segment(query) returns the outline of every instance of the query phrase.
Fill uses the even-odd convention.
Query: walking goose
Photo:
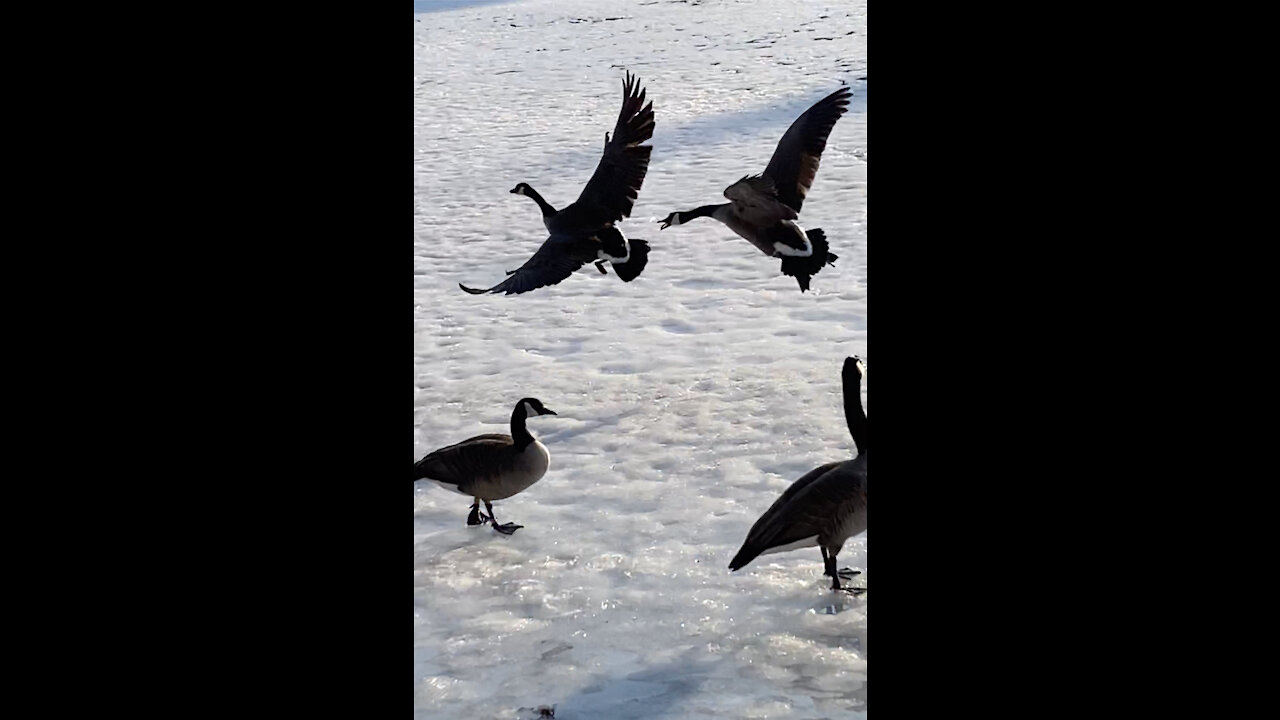
[[[433,452],[415,463],[414,480],[431,480],[445,488],[474,498],[467,521],[469,526],[491,522],[495,531],[508,535],[524,526],[511,523],[498,525],[491,503],[518,494],[540,480],[548,469],[550,456],[546,447],[528,432],[525,418],[541,415],[557,415],[535,398],[523,398],[516,405],[511,417],[511,435],[497,434],[483,434]],[[479,512],[480,501],[484,502],[487,516]]]
[[[813,182],[828,138],[836,122],[846,110],[852,94],[848,87],[843,87],[812,106],[793,123],[780,141],[763,174],[744,177],[726,189],[723,195],[732,202],[718,205],[706,205],[687,211],[673,212],[661,221],[661,229],[682,224],[700,217],[713,217],[768,256],[782,258],[781,271],[784,275],[795,277],[802,292],[809,290],[810,278],[828,264],[833,265],[838,256],[831,253],[823,230],[817,228],[806,231],[794,223]]]
[[[850,579],[857,571],[836,569],[836,558],[846,539],[867,530],[867,420],[861,404],[859,391],[863,363],[856,357],[846,359],[842,373],[846,421],[858,450],[857,458],[847,461],[829,463],[814,469],[795,482],[756,522],[729,567],[734,571],[745,566],[758,556],[818,545],[824,560],[824,574],[833,578],[832,590],[860,591],[841,587],[840,578]]]
[[[623,103],[611,138],[607,132],[602,159],[576,202],[558,211],[527,183],[521,182],[509,192],[532,198],[542,211],[544,224],[551,235],[528,261],[517,270],[509,271],[507,279],[489,289],[475,289],[459,284],[463,290],[471,294],[496,293],[516,294],[559,283],[588,262],[594,262],[601,273],[607,274],[603,262],[609,261],[619,278],[628,283],[639,276],[647,263],[649,246],[643,239],[627,239],[613,224],[629,216],[647,171],[652,147],[639,145],[652,137],[655,122],[651,103],[644,105],[645,93],[639,81],[628,72],[623,85]]]

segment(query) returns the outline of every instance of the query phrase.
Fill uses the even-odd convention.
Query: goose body
[[[498,525],[493,515],[491,502],[511,497],[529,488],[544,476],[550,466],[550,454],[547,448],[528,432],[525,421],[528,417],[556,414],[534,398],[525,398],[517,403],[511,418],[511,434],[483,434],[434,451],[415,463],[414,481],[428,480],[448,490],[473,497],[474,501],[468,520],[469,525],[483,524],[477,507],[483,501],[489,514],[483,520],[493,522],[495,529],[509,535],[521,526],[510,524]]]
[[[823,547],[824,557],[835,557],[848,539],[867,529],[867,455],[859,455],[856,459],[830,463],[811,470],[793,484],[755,523],[741,549],[730,563],[730,570],[740,569],[758,556],[810,547]]]
[[[745,239],[766,255],[773,257],[809,257],[812,253],[812,243],[804,230],[792,220],[783,219],[766,223],[755,222],[735,210],[735,205],[731,203],[718,206],[711,216],[724,224],[736,234]],[[815,230],[818,234],[823,231]]]
[[[790,127],[780,141],[763,174],[744,177],[724,190],[724,195],[730,203],[702,206],[686,211],[673,212],[660,222],[662,230],[701,217],[710,217],[720,222],[768,256],[782,258],[781,273],[796,278],[802,292],[809,290],[810,278],[828,264],[833,265],[838,256],[831,253],[822,229],[804,230],[795,222],[814,179],[829,135],[839,117],[846,111],[852,93],[846,86],[809,107]]]
[[[795,482],[760,518],[752,527],[744,544],[730,564],[730,570],[740,569],[759,556],[818,546],[831,556],[838,555],[846,539],[867,530],[866,481],[866,453],[853,460],[829,463],[814,469]]]
[[[824,573],[832,577],[834,590],[842,589],[839,581],[842,574],[851,575],[849,571],[836,571],[836,557],[847,539],[867,530],[867,425],[859,394],[861,363],[857,358],[848,358],[842,374],[846,420],[858,450],[858,456],[852,460],[829,463],[815,468],[792,484],[752,526],[742,546],[729,564],[730,570],[739,570],[758,556],[814,546],[821,548],[825,566]]]
[[[652,137],[655,122],[651,103],[645,104],[645,94],[638,79],[628,73],[623,85],[623,103],[611,138],[606,132],[603,154],[594,173],[575,202],[559,211],[527,183],[521,182],[509,192],[532,198],[538,206],[550,236],[528,261],[516,270],[508,272],[507,280],[487,289],[475,289],[459,284],[463,290],[471,294],[494,293],[517,294],[559,283],[587,263],[595,263],[600,273],[607,274],[603,263],[610,263],[621,280],[629,282],[639,276],[647,263],[649,246],[644,240],[626,238],[614,224],[629,216],[647,172],[652,147],[640,145]]]
[[[525,490],[544,476],[550,465],[550,454],[546,447],[536,439],[522,450],[517,449],[510,435],[489,434],[478,436],[431,453],[419,463],[423,478],[434,482],[444,488],[462,494],[494,501],[508,498]]]

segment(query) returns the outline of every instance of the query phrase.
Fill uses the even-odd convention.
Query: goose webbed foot
[[[505,535],[512,535],[518,529],[525,526],[509,523],[499,525],[496,520],[491,503],[485,500],[485,507],[488,514],[488,520],[491,521],[494,530]]]
[[[595,265],[601,274],[608,274],[603,264],[605,262],[602,260],[595,261]]]
[[[479,502],[471,506],[470,512],[467,518],[467,526],[479,526],[490,519],[479,512]]]
[[[855,595],[866,591],[862,588],[846,588],[841,586],[840,580],[850,581],[855,576],[861,574],[861,571],[848,568],[837,569],[836,553],[829,552],[826,547],[820,547],[824,563],[824,575],[833,579],[832,591],[843,591]]]
[[[867,588],[856,588],[846,587],[840,584],[841,577],[847,580],[860,573],[858,570],[851,570],[847,568],[840,570],[835,570],[835,558],[834,556],[830,565],[828,565],[829,570],[823,574],[831,578],[831,588],[833,592],[846,592],[855,596],[867,592]]]
[[[864,572],[860,570],[852,570],[848,568],[842,568],[836,571],[836,560],[833,556],[827,567],[827,572],[822,574],[831,578],[831,590],[837,592],[846,592],[855,596],[867,592],[867,588],[858,588],[846,587],[840,584],[840,580],[851,580],[855,575],[859,575]]]

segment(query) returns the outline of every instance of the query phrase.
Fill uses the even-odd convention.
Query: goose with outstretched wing
[[[781,258],[781,273],[796,278],[802,292],[809,289],[811,277],[828,264],[833,265],[838,256],[830,252],[824,231],[816,228],[805,231],[795,222],[816,175],[822,154],[836,122],[846,112],[852,93],[848,87],[843,87],[813,105],[796,119],[779,142],[767,167],[761,175],[744,177],[723,191],[730,203],[700,206],[692,210],[669,213],[661,222],[662,229],[683,224],[700,217],[710,217],[720,222],[768,256]]]
[[[474,289],[460,284],[463,290],[471,294],[494,293],[517,294],[559,283],[586,264],[593,262],[602,274],[607,274],[604,263],[609,262],[620,279],[629,282],[639,276],[647,263],[649,246],[644,240],[627,238],[614,225],[630,215],[647,172],[652,146],[640,144],[652,138],[655,121],[651,102],[647,103],[639,79],[628,73],[623,84],[623,102],[612,136],[606,132],[603,154],[594,173],[575,202],[558,211],[527,183],[521,182],[509,192],[533,198],[540,209],[550,236],[528,261],[518,269],[509,272],[506,280],[488,289]]]

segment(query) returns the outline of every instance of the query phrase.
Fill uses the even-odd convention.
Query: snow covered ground
[[[499,519],[525,525],[512,537],[464,526],[469,500],[422,482],[414,490],[414,718],[517,718],[538,705],[555,705],[558,720],[657,718],[849,718],[866,716],[867,600],[830,593],[817,548],[763,557],[733,575],[726,568],[752,523],[792,481],[817,464],[852,457],[854,449],[842,416],[840,369],[846,355],[867,355],[866,0],[655,1],[589,0],[419,0],[414,14],[414,457],[482,432],[505,432],[514,401],[533,395],[561,415],[530,420],[530,428],[552,451],[551,469],[538,485],[494,506]],[[518,296],[467,296],[456,284],[487,287],[524,262],[547,237],[534,203],[507,191],[525,180],[559,208],[574,200],[590,176],[617,113],[625,69],[638,73],[654,103],[657,124],[649,176],[623,232],[653,244],[648,268],[630,285],[588,266],[561,284]],[[672,211],[718,202],[731,182],[764,169],[778,139],[799,113],[843,82],[856,92],[848,112],[835,127],[800,222],[825,229],[838,263],[821,271],[806,295],[769,259],[711,219],[659,232],[656,221]],[[847,542],[840,565],[866,569],[866,534]]]

